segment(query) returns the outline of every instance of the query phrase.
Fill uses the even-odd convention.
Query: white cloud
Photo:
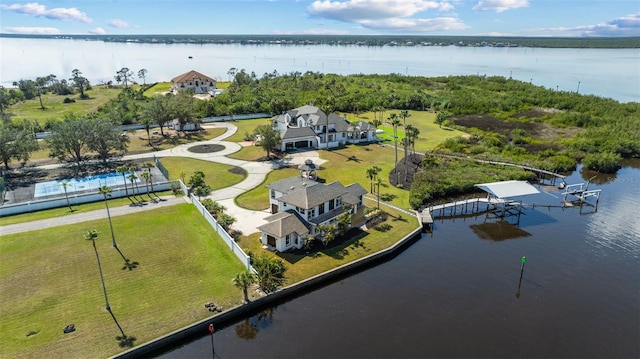
[[[362,0],[334,1],[327,0],[323,1],[314,1],[308,8],[308,12],[313,16],[336,20],[346,22],[357,22],[360,20],[366,20],[385,19],[399,17],[406,17],[429,10],[447,11],[454,9],[449,1],[400,0]]]
[[[363,26],[370,29],[391,31],[414,32],[449,31],[447,30],[463,30],[470,27],[455,17],[439,17],[441,18],[423,19],[401,18],[395,18],[380,20],[364,20],[359,23]]]
[[[459,30],[469,28],[462,21],[454,17],[422,18],[416,18],[415,15],[428,11],[452,11],[454,7],[451,2],[456,0],[435,1],[413,0],[356,0],[338,1],[324,0],[322,1],[315,1],[306,9],[311,16],[348,23],[358,24],[362,27],[374,30],[390,31],[417,32],[452,30]]]
[[[106,32],[103,28],[99,27],[97,27],[88,31],[91,34],[101,35],[106,34]]]
[[[640,36],[640,12],[611,20],[607,22],[594,25],[585,25],[573,27],[540,28],[527,30],[527,32],[533,34],[541,36],[557,36],[561,35],[568,36],[599,37],[639,36]]]
[[[30,34],[49,35],[53,35],[62,33],[57,28],[49,27],[7,27],[3,29],[8,33],[21,34]]]
[[[108,25],[115,28],[128,28],[132,27],[132,25],[125,21],[117,19],[113,19],[109,21]]]
[[[482,0],[475,6],[473,8],[474,11],[492,11],[500,13],[505,11],[529,6],[529,0]]]
[[[87,15],[76,8],[56,8],[47,10],[45,6],[38,3],[28,3],[24,4],[0,5],[0,9],[10,11],[35,17],[42,17],[54,20],[73,20],[91,24],[92,20]]]

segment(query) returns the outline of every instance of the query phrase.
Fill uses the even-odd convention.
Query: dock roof
[[[537,189],[526,181],[510,180],[512,181],[504,181],[480,184],[476,184],[475,186],[485,191],[498,198],[506,199],[507,198],[517,197],[527,195],[535,194],[539,193],[538,189]]]

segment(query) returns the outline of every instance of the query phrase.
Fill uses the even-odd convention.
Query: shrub
[[[584,157],[582,161],[585,167],[594,171],[605,173],[614,173],[621,168],[621,156],[616,153],[612,153],[600,153],[588,154]]]
[[[75,99],[69,98],[70,97],[65,97],[63,101],[63,103],[67,104],[68,103],[74,103],[76,102]]]

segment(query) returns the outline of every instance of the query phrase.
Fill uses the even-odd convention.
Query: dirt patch
[[[415,154],[407,157],[407,163],[405,167],[404,157],[398,161],[398,165],[395,170],[391,171],[388,179],[390,184],[397,187],[399,183],[403,188],[409,190],[411,187],[414,176],[416,172],[420,169],[421,162],[424,155]],[[396,181],[396,170],[398,173],[398,181]],[[406,181],[405,179],[405,168],[407,172]]]
[[[541,117],[550,113],[550,112],[543,109],[533,109],[518,114],[515,117],[523,121],[509,121],[484,114],[478,114],[452,117],[452,121],[456,125],[468,128],[477,128],[484,131],[494,132],[505,136],[510,137],[513,130],[519,129],[524,130],[525,136],[540,139],[544,139],[565,138],[574,136],[580,129],[574,128],[555,128],[545,123],[539,122],[525,122],[524,119],[533,119]]]
[[[240,167],[234,167],[230,169],[227,171],[234,174],[238,174],[244,176],[248,175],[247,174],[247,171],[244,169]]]
[[[225,146],[217,144],[205,144],[203,145],[199,145],[193,146],[188,148],[188,151],[195,153],[213,153],[221,151],[225,149]]]

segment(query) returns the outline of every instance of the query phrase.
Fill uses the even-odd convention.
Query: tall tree
[[[131,80],[133,77],[133,71],[126,67],[122,67],[119,71],[116,72],[116,76],[114,77],[117,83],[123,83],[126,89],[127,87],[128,89],[128,84]]]
[[[106,288],[103,275],[99,256],[95,242],[98,239],[99,233],[97,230],[92,230],[87,232],[84,236],[85,240],[90,240],[93,245],[94,251],[96,255],[98,266],[99,271],[102,285],[105,299],[105,307],[107,311],[111,312],[111,308],[109,304]]]
[[[406,129],[405,130],[405,135],[403,139],[404,156],[405,176],[405,182],[407,179],[407,167],[408,147],[409,147],[408,138],[406,133]],[[401,110],[398,117],[402,118],[403,122],[402,126],[406,128],[406,120],[406,119],[411,116],[408,111],[409,110]]]
[[[99,158],[106,164],[110,151],[126,151],[129,140],[128,136],[123,135],[122,131],[112,120],[104,118],[92,118],[87,120],[88,127],[86,131],[87,137],[86,142],[89,149],[98,153]]]
[[[388,119],[393,127],[394,136],[395,158],[395,166],[394,170],[396,174],[396,185],[398,184],[399,180],[399,174],[397,168],[398,163],[397,144],[398,140],[397,131],[398,126],[401,126],[401,122],[396,113],[391,113]]]
[[[26,123],[21,126],[15,125],[8,121],[0,121],[0,158],[5,166],[6,169],[9,170],[9,162],[13,159],[25,163],[30,157],[31,153],[38,149],[38,145],[33,133],[32,129],[27,126]]]
[[[258,140],[258,144],[266,151],[268,160],[270,157],[270,153],[278,149],[281,143],[281,138],[279,132],[269,125],[259,125],[254,131],[254,137]]]
[[[74,69],[73,71],[72,69],[72,76],[69,80],[72,82],[74,87],[77,88],[80,93],[80,98],[83,99],[89,97],[85,95],[84,91],[88,89],[90,87],[90,83],[88,79],[86,77],[82,76],[82,72],[78,69]]]
[[[52,134],[45,139],[50,149],[50,157],[57,157],[63,161],[68,156],[79,168],[84,158],[84,154],[88,148],[87,144],[88,132],[90,128],[88,120],[82,118],[78,118],[72,115],[67,115],[63,121],[55,122],[52,126]]]
[[[143,79],[143,85],[146,85],[146,75],[148,72],[149,71],[143,68],[144,69],[140,69],[137,74],[139,79],[140,78]]]
[[[72,207],[71,207],[68,195],[68,186],[70,186],[69,182],[67,180],[63,180],[60,184],[60,185],[63,189],[66,200],[67,205],[70,211],[73,211]]]
[[[48,77],[37,77],[35,81],[35,83],[36,93],[39,100],[41,110],[45,110],[45,108],[42,101],[42,95],[46,90],[47,84],[49,80]]]
[[[109,209],[107,197],[111,196],[112,189],[109,187],[105,185],[103,185],[98,189],[99,193],[103,195],[108,216],[108,219],[111,233],[112,241],[112,246],[117,249],[117,244],[115,238],[112,222]]]
[[[174,117],[178,122],[180,126],[180,131],[184,130],[186,124],[191,123],[198,123],[198,119],[194,115],[194,99],[192,91],[187,90],[185,91],[181,91],[173,97],[173,106],[172,108]]]
[[[146,105],[143,111],[143,118],[151,118],[155,124],[157,124],[160,128],[161,135],[164,136],[163,127],[170,121],[174,118],[174,114],[172,96],[174,95],[168,95],[166,96],[154,96]]]
[[[335,106],[335,101],[331,95],[321,100],[321,103],[317,107],[324,113],[325,117],[325,123],[324,130],[325,134],[324,138],[326,143],[326,149],[329,150],[329,140],[328,136],[329,128],[329,118],[330,114],[334,112]]]
[[[242,289],[245,303],[249,302],[248,293],[248,288],[257,281],[255,275],[247,270],[243,272],[236,274],[233,280],[233,284],[238,288]]]
[[[116,172],[121,174],[122,175],[125,188],[125,194],[128,198],[129,197],[128,192],[126,175],[129,170],[130,170],[130,166],[126,165],[121,165],[116,168]]]

